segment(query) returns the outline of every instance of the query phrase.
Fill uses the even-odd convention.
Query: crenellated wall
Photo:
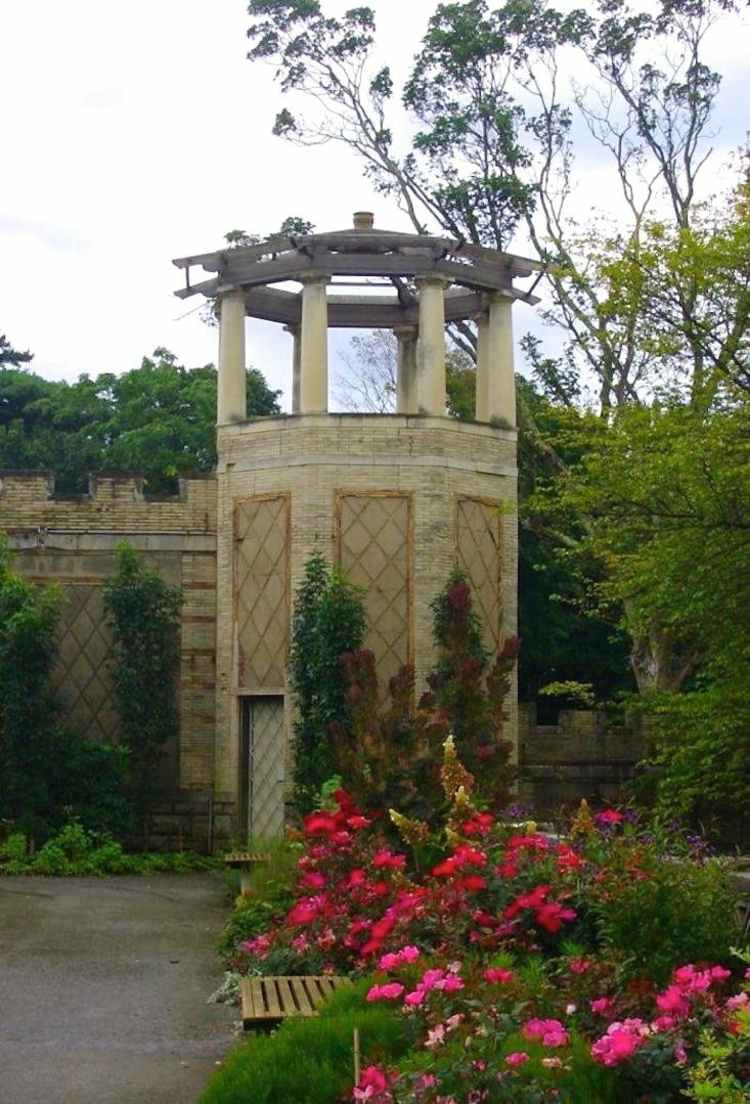
[[[184,597],[181,618],[181,661],[179,687],[181,734],[178,746],[166,748],[160,779],[164,794],[203,793],[212,790],[215,713],[216,550],[216,481],[213,475],[180,479],[178,495],[151,497],[144,494],[143,476],[131,473],[105,473],[92,478],[87,495],[56,496],[52,474],[38,471],[0,471],[0,530],[8,535],[20,572],[36,582],[58,581],[65,594],[55,681],[68,718],[92,738],[117,740],[117,718],[112,705],[110,668],[111,636],[102,614],[102,585],[113,571],[115,545],[127,539],[168,582],[182,586]]]
[[[613,726],[603,713],[589,710],[561,710],[556,725],[538,725],[535,704],[520,704],[519,708],[519,798],[533,809],[542,813],[577,804],[583,798],[596,803],[618,802],[622,797],[622,786],[634,777],[637,765],[646,755],[648,729],[643,722]]]

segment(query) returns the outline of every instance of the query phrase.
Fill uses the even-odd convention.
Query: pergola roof
[[[482,311],[482,293],[495,293],[536,304],[537,297],[513,287],[513,277],[527,277],[542,270],[540,262],[448,238],[369,229],[350,229],[295,237],[277,236],[255,245],[236,247],[175,259],[173,263],[185,271],[186,285],[175,294],[183,299],[199,293],[211,298],[231,290],[244,289],[247,315],[291,325],[299,324],[301,316],[301,294],[271,286],[318,275],[332,278],[328,301],[328,322],[331,327],[386,328],[417,323],[419,304],[409,284],[416,278],[434,276],[446,280],[445,314],[447,322],[470,318]],[[337,295],[335,277],[368,281],[361,286],[391,288],[391,295]],[[194,266],[216,275],[192,285],[191,270]]]

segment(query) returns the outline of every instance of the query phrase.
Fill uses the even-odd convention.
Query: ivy
[[[104,586],[104,608],[114,636],[114,663],[113,676],[115,703],[121,724],[121,740],[129,751],[129,774],[134,803],[141,814],[154,793],[157,768],[165,745],[177,737],[179,729],[176,676],[180,656],[179,623],[182,594],[180,587],[167,584],[156,571],[146,566],[140,556],[126,541],[116,548],[114,574]]]
[[[11,554],[6,538],[0,536],[0,815],[36,828],[49,803],[49,762],[57,716],[56,704],[51,687],[51,675],[56,656],[56,636],[62,597],[59,588],[53,585],[43,587],[35,586],[13,571]]]
[[[366,625],[361,593],[335,568],[331,568],[321,554],[315,553],[307,562],[303,580],[297,592],[293,616],[290,679],[296,698],[298,716],[294,730],[295,768],[295,804],[301,813],[312,808],[322,785],[335,773],[335,763],[330,740],[331,724],[348,724],[349,709],[346,699],[346,687],[340,671],[340,656],[359,648],[364,637]]]

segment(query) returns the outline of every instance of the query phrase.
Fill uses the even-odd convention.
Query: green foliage
[[[570,707],[589,709],[595,707],[596,701],[592,691],[592,683],[580,683],[574,680],[564,680],[551,682],[539,688],[539,694],[544,697],[557,699]]]
[[[78,820],[70,820],[34,854],[28,854],[27,837],[22,833],[14,833],[0,845],[0,875],[91,876],[130,874],[152,874],[158,872],[183,873],[217,868],[217,861],[191,852],[129,855],[123,849],[121,844],[104,833],[89,832]]]
[[[179,620],[182,597],[180,588],[165,583],[156,572],[147,566],[131,546],[124,542],[117,546],[115,572],[105,585],[103,599],[107,617],[112,626],[114,647],[114,664],[113,677],[116,707],[121,721],[121,739],[129,752],[129,772],[135,803],[142,810],[155,788],[155,775],[164,745],[177,737],[179,730],[176,677],[179,660]]]
[[[238,945],[268,929],[273,921],[284,915],[292,905],[294,898],[293,888],[299,873],[297,864],[302,848],[300,843],[286,838],[275,836],[270,838],[260,837],[250,837],[247,841],[247,851],[267,855],[269,859],[268,863],[256,864],[251,871],[250,884],[250,894],[236,897],[235,907],[223,931],[218,944],[218,953],[227,964],[232,962]],[[238,889],[238,877],[232,871],[231,878],[234,891]]]
[[[592,600],[592,594],[602,577],[602,567],[583,546],[586,517],[572,502],[565,511],[548,509],[548,504],[567,484],[567,473],[584,459],[600,426],[599,420],[551,401],[520,376],[516,384],[523,413],[519,433],[519,634],[523,643],[519,657],[519,700],[526,702],[536,701],[540,688],[551,681],[592,683],[595,700],[604,702],[635,688],[630,667],[628,637],[618,622],[619,608]],[[557,709],[539,700],[539,719],[555,721]]]
[[[263,896],[238,897],[236,905],[227,922],[217,945],[218,954],[225,963],[231,962],[236,955],[239,944],[256,936],[267,930],[273,922],[283,916],[293,904],[294,895],[289,887],[280,884],[277,888],[268,888]]]
[[[59,828],[71,817],[79,820],[86,829],[121,836],[126,835],[133,830],[133,809],[127,793],[128,751],[124,746],[114,746],[84,737],[70,727],[58,725],[48,749],[47,768],[47,806],[44,811],[44,820],[49,829]]]
[[[189,369],[177,363],[176,357],[165,348],[157,348],[152,357],[144,357],[140,367],[118,376],[106,372],[93,379],[83,374],[75,383],[46,380],[30,372],[0,364],[0,468],[45,468],[54,471],[58,493],[79,493],[88,489],[88,474],[106,470],[142,470],[149,493],[173,492],[177,477],[191,472],[210,472],[216,464],[215,437],[217,374],[213,364]],[[278,392],[269,390],[260,372],[251,368],[247,374],[247,402],[249,417],[279,413]]]
[[[619,868],[614,850],[607,881],[593,908],[600,937],[605,948],[624,957],[623,972],[629,977],[648,976],[661,985],[667,982],[676,964],[726,961],[729,948],[737,934],[735,914],[736,895],[726,870],[719,862],[712,860],[703,863],[677,855],[665,862],[658,842],[643,850],[641,869],[626,864]],[[664,852],[671,849],[668,835],[661,839]]]
[[[713,1101],[719,1104],[747,1104],[748,1092],[746,1056],[750,1041],[750,1016],[745,1010],[736,1014],[737,1034],[725,1034],[723,1040],[719,1041],[714,1030],[707,1028],[701,1034],[699,1041],[699,1060],[687,1070],[687,1087],[683,1094],[687,1099],[702,1104],[707,1101]]]
[[[280,835],[271,836],[249,835],[239,849],[254,854],[268,856],[268,862],[255,864],[250,871],[250,887],[253,898],[270,896],[291,886],[296,879],[298,872],[297,863],[303,848],[299,842]],[[238,879],[238,875],[232,875]]]
[[[318,1018],[286,1020],[273,1035],[256,1035],[236,1048],[211,1080],[200,1098],[200,1104],[293,1104],[329,1104],[351,1094],[353,1086],[353,1031],[358,1027],[362,1043],[362,1066],[375,1062],[390,1064],[405,1053],[409,1045],[409,1037],[402,1020],[392,1009],[370,1007],[324,1013]]]
[[[293,618],[290,676],[299,715],[294,732],[295,754],[295,803],[300,811],[307,811],[313,807],[320,788],[335,772],[329,734],[330,726],[335,723],[347,724],[349,713],[340,667],[340,656],[360,647],[365,631],[365,617],[360,592],[346,581],[337,569],[331,569],[320,554],[314,554],[306,565],[304,578],[296,595]]]
[[[0,537],[0,776],[2,783],[0,794],[0,816],[29,824],[44,815],[50,804],[49,793],[51,778],[48,758],[57,720],[56,704],[52,694],[50,680],[56,654],[56,632],[60,613],[61,593],[55,586],[41,588],[29,583],[12,570],[9,547],[4,537]]]
[[[651,746],[645,769],[636,781],[635,792],[641,798],[654,802],[656,810],[662,817],[678,817],[699,826],[730,846],[747,840],[750,824],[746,819],[750,802],[750,692],[743,676],[731,680],[722,680],[679,694],[655,694],[647,697],[643,704],[650,717],[649,731]]]
[[[15,349],[7,338],[5,334],[0,334],[0,367],[8,364],[18,368],[24,363],[28,363],[33,359],[33,355],[27,350],[23,352]]]

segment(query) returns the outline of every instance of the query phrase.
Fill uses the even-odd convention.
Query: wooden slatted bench
[[[255,1027],[271,1025],[291,1016],[316,1016],[320,1005],[338,988],[352,983],[349,978],[337,976],[274,976],[270,977],[244,977],[240,983],[243,1025],[245,1030]]]
[[[225,864],[231,868],[238,868],[240,875],[241,894],[245,896],[251,894],[251,875],[253,866],[270,863],[270,855],[248,852],[234,852],[227,854],[224,858]]]

